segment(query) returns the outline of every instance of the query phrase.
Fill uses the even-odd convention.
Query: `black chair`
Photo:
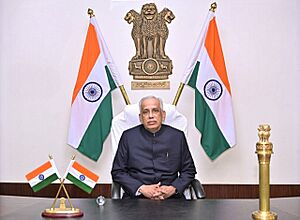
[[[185,190],[183,194],[184,194],[187,200],[193,200],[200,199],[204,199],[206,195],[203,187],[199,180],[195,179],[191,182],[191,183]],[[122,197],[122,189],[120,184],[113,181],[111,191],[112,199],[121,199]]]

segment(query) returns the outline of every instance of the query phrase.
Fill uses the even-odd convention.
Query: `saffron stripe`
[[[90,187],[93,188],[94,188],[94,187],[96,183],[96,182],[92,180],[87,176],[83,175],[82,173],[77,170],[73,168],[71,168],[68,173],[70,174]]]
[[[75,87],[73,92],[72,103],[72,105],[78,93],[81,89],[86,81],[90,73],[93,68],[100,53],[100,49],[97,36],[96,30],[94,26],[90,23],[89,25],[86,39],[83,52],[79,71],[78,76]]]
[[[41,173],[48,169],[52,167],[51,163],[49,162],[51,161],[49,161],[45,163],[39,167],[29,173],[25,176],[28,181],[29,181]]]
[[[210,21],[210,23],[207,32],[205,43],[205,45],[206,49],[215,69],[223,83],[226,87],[231,95],[231,91],[224,60],[224,58],[221,45],[219,36],[216,22],[215,17]]]
[[[51,169],[48,169],[36,176],[29,181],[30,186],[32,187],[41,182],[45,179],[54,174],[55,174],[55,172],[53,168],[49,168]],[[39,178],[41,174],[42,176],[43,174],[43,179],[41,179]]]
[[[97,181],[99,177],[95,174],[81,165],[77,162],[75,161],[72,166],[75,169],[89,178],[95,182],[97,182]]]

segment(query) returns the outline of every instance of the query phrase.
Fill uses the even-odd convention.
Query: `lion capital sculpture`
[[[130,62],[129,67],[130,74],[134,75],[134,79],[149,79],[151,74],[151,79],[166,79],[168,74],[171,74],[172,68],[172,62],[166,54],[165,51],[166,40],[167,40],[169,33],[167,25],[172,21],[175,17],[172,11],[166,8],[158,13],[157,6],[153,3],[143,5],[140,14],[134,10],[130,10],[126,15],[124,19],[130,24],[133,24],[131,35],[134,42],[136,53],[132,58]],[[144,74],[146,76],[141,76]]]

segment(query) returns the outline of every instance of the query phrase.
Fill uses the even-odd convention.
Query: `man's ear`
[[[166,117],[166,113],[163,109],[162,114],[162,122],[164,122]]]
[[[141,113],[140,115],[139,113],[139,121],[142,123]]]

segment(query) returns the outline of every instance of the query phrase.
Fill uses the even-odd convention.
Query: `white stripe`
[[[73,164],[75,161],[76,160],[72,159],[69,164],[63,177],[65,180],[66,178],[66,177]]]
[[[101,103],[106,96],[110,90],[109,82],[106,74],[105,67],[105,60],[102,52],[96,62],[96,63],[84,85],[88,82],[95,82],[99,83],[103,90],[103,93],[100,99],[96,102],[89,102],[84,99],[82,93],[82,87],[72,105],[68,140],[68,144],[77,149],[93,117]]]
[[[69,171],[69,173],[82,182],[92,188],[94,188],[94,187],[96,183],[96,182],[91,179],[85,175],[81,173],[81,172],[76,169],[72,167],[71,167]],[[84,181],[80,180],[80,175],[84,175],[85,177]]]
[[[52,168],[54,169],[54,173],[55,171],[56,173],[59,179],[60,178],[61,178],[55,163],[53,159],[50,159],[50,164],[51,162]]]
[[[33,187],[41,182],[50,176],[54,174],[55,174],[55,168],[54,170],[51,166],[50,168],[41,173],[33,178],[29,181],[30,186]],[[39,179],[39,175],[42,174],[44,175],[44,179],[42,180]]]
[[[98,41],[100,45],[100,49],[101,51],[104,55],[106,62],[109,67],[111,75],[115,82],[118,87],[123,84],[122,80],[116,65],[113,59],[107,46],[101,31],[98,25],[95,17],[92,17],[91,19],[91,23],[93,24],[96,29],[98,40]]]
[[[227,141],[231,147],[235,145],[236,142],[235,137],[235,131],[233,113],[231,96],[229,92],[217,73],[211,61],[207,52],[205,46],[201,51],[198,59],[200,62],[199,70],[197,79],[196,86],[198,90],[202,95],[204,99],[209,106],[216,119],[220,129],[224,136]],[[210,100],[205,97],[203,88],[206,82],[211,79],[214,79],[221,83],[223,89],[223,93],[220,99],[213,101]]]

